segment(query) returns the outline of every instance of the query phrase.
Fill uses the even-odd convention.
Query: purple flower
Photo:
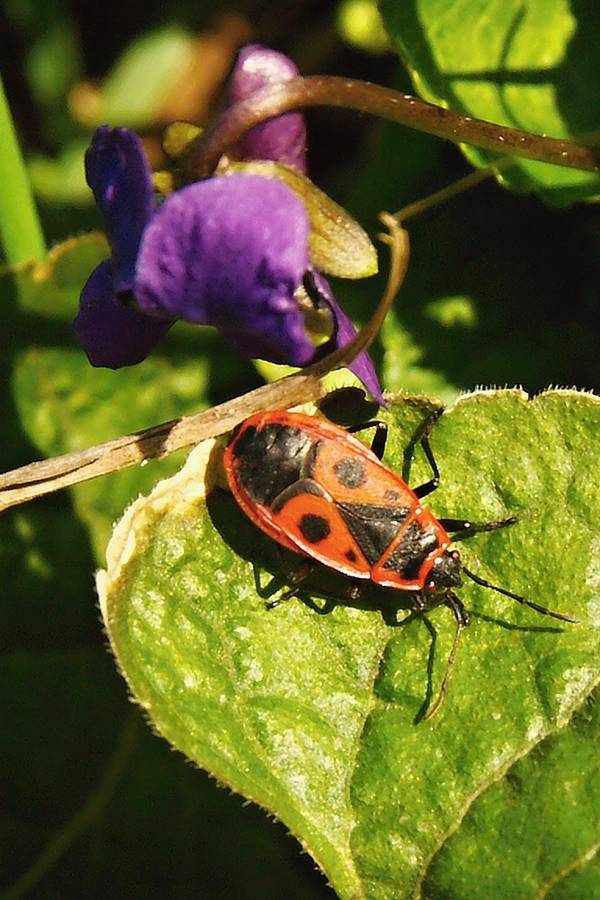
[[[75,329],[92,365],[116,368],[142,361],[175,320],[216,326],[242,354],[302,367],[350,340],[357,331],[337,304],[324,277],[311,269],[308,247],[310,224],[303,202],[283,181],[245,173],[216,177],[188,185],[167,198],[159,208],[154,207],[151,173],[139,139],[128,129],[98,128],[86,156],[86,176],[102,214],[112,252],[111,259],[98,265],[83,288]],[[304,124],[299,114],[292,114],[253,129],[239,154],[265,153],[303,169],[305,149]],[[240,99],[265,84],[295,76],[296,68],[280,54],[254,45],[243,50],[232,77],[232,97]],[[330,311],[333,333],[327,343],[316,348],[306,330],[296,292],[310,282],[313,289],[312,301]],[[363,352],[351,367],[377,400],[381,400],[381,390],[369,355]]]
[[[246,160],[271,160],[292,166],[302,173],[306,173],[306,131],[304,117],[301,113],[287,113],[251,129],[233,151],[236,158]],[[283,54],[258,44],[248,44],[240,50],[230,79],[229,90],[229,103],[235,103],[246,99],[261,88],[294,79],[300,74],[293,62]],[[332,338],[316,353],[319,357],[350,342],[357,332],[351,321],[336,301],[328,281],[321,273],[313,272],[313,280],[319,296],[317,300],[329,307],[333,320]],[[384,402],[381,389],[371,358],[364,350],[349,367],[380,404]]]
[[[99,128],[86,157],[86,175],[104,219],[112,252],[111,260],[103,263],[93,272],[83,289],[75,330],[92,364],[114,368],[141,362],[176,319],[217,326],[240,351],[250,356],[302,366],[312,360],[316,350],[305,331],[303,318],[294,295],[309,265],[308,252],[309,221],[301,200],[280,181],[244,174],[196,182],[169,197],[156,212],[152,211],[151,175],[138,138],[129,130]]]
[[[139,139],[134,133],[124,128],[111,130],[105,125],[95,132],[86,156],[86,177],[103,217],[112,252],[111,259],[100,264],[92,273],[82,290],[79,312],[74,323],[75,332],[92,365],[115,368],[140,363],[164,335],[172,323],[168,320],[148,317],[140,312],[131,302],[134,287],[138,250],[145,228],[153,215],[153,194],[150,170]]]
[[[270,160],[292,166],[304,174],[306,173],[306,129],[303,114],[292,111],[254,127],[244,136],[235,149],[236,158],[244,160]],[[248,44],[240,50],[230,79],[228,98],[231,105],[247,98],[260,89],[269,85],[275,85],[294,79],[300,74],[294,63],[283,54],[257,44]]]
[[[301,200],[280,181],[247,174],[240,174],[221,178],[213,178],[190,185],[168,198],[146,229],[139,256],[135,294],[140,310],[153,315],[167,315],[195,324],[214,324],[244,354],[299,366],[306,365],[315,356],[315,348],[306,333],[303,318],[294,294],[309,265],[308,254],[309,221]]]

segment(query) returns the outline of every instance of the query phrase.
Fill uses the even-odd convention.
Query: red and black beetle
[[[476,523],[461,519],[437,518],[419,502],[439,486],[439,472],[429,444],[429,433],[440,412],[429,417],[419,439],[432,470],[432,479],[412,490],[399,476],[381,462],[387,436],[387,425],[375,420],[350,430],[376,428],[371,450],[346,430],[326,420],[286,410],[253,414],[235,430],[223,457],[228,484],[239,506],[255,524],[280,545],[355,579],[367,579],[384,587],[410,592],[417,610],[428,610],[443,603],[450,608],[456,620],[456,633],[439,696],[424,718],[429,718],[440,706],[447,686],[460,634],[469,622],[467,612],[452,588],[462,585],[461,572],[481,585],[499,592],[543,614],[569,622],[578,621],[570,616],[555,612],[484,580],[465,567],[457,549],[449,549],[453,540],[461,540],[480,532],[495,530],[516,523],[515,516],[488,523]],[[276,602],[294,595],[312,567],[306,566],[301,569],[293,587]]]

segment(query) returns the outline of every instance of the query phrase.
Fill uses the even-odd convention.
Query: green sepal
[[[311,180],[291,167],[278,163],[266,161],[229,163],[223,171],[224,175],[243,172],[282,180],[298,195],[305,205],[311,223],[310,252],[312,263],[319,270],[329,275],[350,279],[360,279],[376,274],[378,270],[377,252],[366,232],[344,209],[313,184]]]

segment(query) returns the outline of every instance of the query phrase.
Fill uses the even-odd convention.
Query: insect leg
[[[438,695],[436,699],[423,716],[422,721],[430,719],[440,708],[444,700],[450,680],[460,638],[462,632],[469,624],[469,620],[467,612],[459,598],[453,592],[448,592],[444,600],[444,604],[450,608],[454,615],[456,622],[456,629],[452,646],[446,665],[446,669]]]
[[[440,518],[439,522],[446,531],[451,532],[453,541],[459,541],[467,539],[473,535],[484,532],[488,532],[509,526],[514,524],[518,521],[516,516],[511,516],[505,519],[484,523],[477,523],[467,520],[448,518]]]
[[[420,592],[415,592],[412,596],[412,601],[417,611],[422,612],[430,608],[427,604]]]
[[[279,596],[267,601],[265,605],[268,610],[275,608],[295,597],[300,597],[300,593],[307,581],[310,581],[314,574],[323,568],[320,563],[310,560],[305,560],[301,566],[287,575],[287,579],[291,586]],[[323,607],[310,604],[315,610],[321,614],[328,612],[342,601],[356,603],[360,601],[363,593],[364,585],[361,581],[352,581],[348,578],[349,582],[345,590],[339,593],[326,590],[321,587],[310,588],[310,594],[326,601]],[[282,567],[284,567],[284,555],[280,552]]]
[[[436,422],[443,412],[443,408],[439,408],[434,411],[425,421],[417,439],[420,443],[431,468],[433,477],[425,483],[413,489],[418,498],[422,498],[436,490],[439,485],[440,476],[438,467],[433,454],[429,441],[429,437]],[[407,453],[412,453],[413,443],[407,449]]]
[[[570,623],[581,624],[580,620],[568,615],[556,612],[549,609],[512,592],[498,586],[492,584],[469,570],[464,565],[461,570],[472,580],[476,583],[484,587],[491,589],[535,610],[541,614],[550,616]]]
[[[313,561],[306,561],[288,577],[291,584],[290,588],[274,599],[267,601],[265,605],[267,609],[273,609],[296,596],[303,583],[310,578],[317,566]]]
[[[352,433],[356,433],[369,428],[376,428],[371,445],[372,451],[381,461],[384,455],[388,432],[388,427],[386,423],[380,420],[372,420],[368,422],[350,427],[347,430]]]

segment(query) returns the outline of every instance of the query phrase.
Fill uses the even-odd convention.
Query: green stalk
[[[0,237],[4,250],[6,262],[11,265],[16,265],[29,260],[38,260],[44,258],[46,251],[45,242],[24,161],[21,153],[3,86],[0,79]]]

